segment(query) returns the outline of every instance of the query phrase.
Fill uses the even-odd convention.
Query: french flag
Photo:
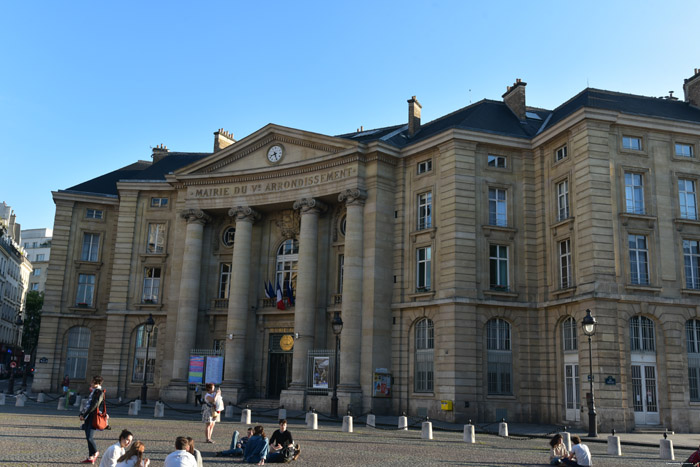
[[[276,302],[277,308],[281,310],[285,310],[285,307],[282,296],[282,290],[279,284],[280,283],[277,283],[276,294]]]
[[[264,289],[266,298],[272,298],[272,296],[270,293],[270,289],[268,285],[268,281],[266,280],[265,279],[264,285]]]
[[[288,281],[286,287],[286,294],[288,298],[290,307],[295,305],[295,303],[294,296],[292,287],[291,286],[291,281]]]
[[[267,289],[268,298],[275,298],[276,296],[276,294],[273,286],[271,282],[272,281],[267,281],[266,285]]]

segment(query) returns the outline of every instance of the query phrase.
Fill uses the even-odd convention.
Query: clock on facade
[[[267,153],[267,157],[268,159],[271,163],[275,163],[279,162],[283,155],[283,148],[279,145],[275,145],[271,147],[270,147]]]

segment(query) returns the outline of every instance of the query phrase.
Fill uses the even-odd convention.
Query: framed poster
[[[224,358],[217,356],[207,356],[206,359],[206,364],[205,383],[212,383],[216,385],[221,384],[223,376],[223,362]]]
[[[193,384],[200,384],[203,382],[204,362],[204,356],[190,356],[189,364],[188,383]]]
[[[374,372],[373,391],[373,397],[378,397],[382,398],[391,397],[391,374],[386,373]]]
[[[314,357],[313,368],[313,388],[322,388],[329,389],[328,376],[330,366],[330,357]]]

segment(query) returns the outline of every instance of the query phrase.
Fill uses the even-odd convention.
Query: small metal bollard
[[[398,419],[398,429],[408,430],[408,420],[406,416],[400,416]]]
[[[368,414],[367,417],[366,422],[366,426],[375,427],[376,427],[376,418],[374,414]]]
[[[248,425],[252,424],[251,423],[251,419],[252,413],[250,409],[247,408],[242,411],[241,416],[241,423]]]
[[[139,399],[135,399],[134,402],[135,402],[137,406],[137,410],[139,413],[142,409],[142,401]]]
[[[58,405],[57,410],[66,410],[65,403],[65,397],[60,397],[58,400]]]
[[[154,418],[164,418],[164,403],[158,400],[155,404],[154,411]]]
[[[229,404],[230,405],[226,406],[224,413],[225,418],[233,418],[233,412],[234,408],[233,405]]]
[[[81,395],[76,395],[75,404],[74,402],[74,407],[80,407],[82,412],[82,405],[81,405],[83,398]]]
[[[463,436],[463,441],[472,444],[476,443],[475,442],[475,429],[474,425],[470,424],[466,424],[468,425],[464,425]]]
[[[422,439],[433,440],[432,422],[426,421],[422,423],[421,436]]]
[[[347,432],[352,433],[353,431],[353,417],[349,415],[347,415],[343,417],[342,430],[342,432]]]
[[[15,406],[18,407],[24,407],[27,399],[27,396],[23,394],[18,394],[16,397],[16,401]]]
[[[5,405],[6,403],[6,395],[4,393],[0,393],[0,405]]]
[[[138,414],[138,407],[135,401],[131,401],[129,404],[129,406],[128,415],[135,416],[139,415]]]
[[[660,459],[669,460],[675,460],[672,440],[668,439],[660,439]]]
[[[37,395],[37,401],[38,403],[42,403],[46,402],[45,397],[46,397],[45,393],[41,392]]]
[[[307,426],[309,429],[316,430],[318,429],[318,415],[315,413],[311,413],[307,414]]]
[[[563,440],[562,438],[563,443],[566,448],[567,451],[571,452],[572,448],[571,443],[571,435],[570,433],[566,431],[566,427],[564,427],[564,431],[558,433],[562,436]]]
[[[282,408],[280,408],[278,412],[278,420],[282,420],[287,418],[287,413],[286,409]]]
[[[508,426],[504,419],[503,421],[499,423],[499,436],[504,437],[508,437]]]
[[[608,436],[607,441],[607,455],[622,456],[621,449],[621,441],[619,436],[611,435],[613,436]]]

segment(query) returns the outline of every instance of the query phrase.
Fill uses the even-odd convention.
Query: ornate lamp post
[[[590,371],[589,376],[590,388],[589,415],[589,437],[598,437],[597,429],[596,414],[594,402],[593,370],[592,361],[592,336],[595,334],[597,322],[595,318],[591,314],[591,309],[586,310],[586,315],[582,321],[583,333],[588,336],[589,350],[589,357]]]
[[[334,366],[334,378],[333,395],[331,399],[331,415],[333,418],[337,418],[338,412],[338,408],[337,387],[339,379],[339,362],[340,340],[340,336],[343,326],[343,322],[338,312],[336,311],[331,323],[333,332],[335,334],[336,340],[335,361]]]
[[[147,335],[147,339],[146,354],[144,362],[143,377],[143,384],[141,390],[141,401],[142,405],[147,405],[147,371],[148,359],[150,344],[150,337],[154,327],[155,322],[151,313],[148,318],[144,324]]]
[[[8,387],[7,394],[14,394],[15,373],[16,367],[10,366],[10,378],[8,382]],[[18,314],[15,324],[17,327],[21,327],[23,324],[23,322],[20,314]],[[16,353],[17,347],[14,348],[13,359],[17,358],[16,357]],[[17,341],[19,343],[19,331]],[[13,360],[16,366],[17,362]]]

